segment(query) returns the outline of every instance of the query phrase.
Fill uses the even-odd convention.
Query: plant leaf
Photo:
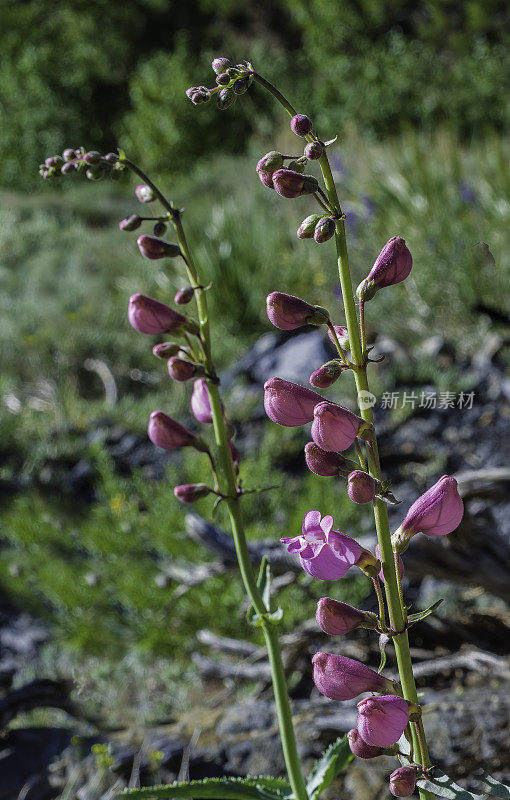
[[[126,157],[125,151],[118,147],[117,148],[118,155],[119,157],[119,161],[125,161]]]
[[[264,556],[261,561],[257,583],[264,605],[267,610],[268,614],[259,614],[251,604],[247,613],[247,619],[250,624],[256,626],[262,626],[267,622],[276,624],[282,619],[283,611],[280,607],[271,612],[271,599],[270,595],[271,581],[271,571],[269,562],[267,556]]]
[[[484,790],[484,794],[476,794],[462,788],[444,773],[440,770],[436,768],[431,771],[431,777],[428,779],[419,779],[416,786],[427,790],[447,800],[486,800],[487,791]]]
[[[331,744],[319,759],[315,763],[309,775],[307,783],[307,790],[310,800],[316,800],[320,795],[332,782],[335,778],[350,762],[354,757],[350,749],[347,737],[345,736],[339,738]]]
[[[412,614],[408,616],[408,625],[414,624],[424,619],[434,612],[445,599],[441,598],[425,610]]]
[[[501,783],[484,771],[482,770],[479,776],[480,780],[484,784],[483,789],[488,795],[500,798],[510,798],[510,786]]]
[[[292,800],[292,789],[286,780],[265,776],[242,778],[207,778],[202,780],[136,789],[127,789],[115,796],[118,798],[126,798],[130,800]]]
[[[386,634],[380,634],[379,638],[380,660],[380,664],[378,670],[379,673],[381,673],[386,663],[386,646],[390,640],[390,637]]]

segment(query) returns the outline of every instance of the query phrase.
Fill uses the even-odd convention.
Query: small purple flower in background
[[[335,151],[330,157],[330,161],[331,167],[334,173],[338,177],[347,177],[348,171],[338,151]]]
[[[459,494],[457,482],[454,478],[444,475],[427,491],[413,503],[399,529],[408,538],[420,532],[430,536],[442,536],[450,533],[458,527],[462,519],[464,510],[463,502]]]
[[[369,759],[377,757],[381,755],[384,748],[371,746],[365,743],[359,734],[356,728],[349,730],[347,736],[350,749],[352,753],[358,757],[365,759]]]
[[[365,220],[369,221],[373,218],[375,211],[375,203],[368,195],[364,195],[362,199],[363,208],[365,213]]]
[[[389,787],[390,791],[395,797],[406,798],[413,794],[416,785],[417,769],[413,766],[405,766],[397,769],[390,775],[389,782]]]
[[[312,421],[315,406],[319,403],[323,402],[324,398],[316,393],[304,387],[273,376],[264,385],[264,405],[266,413],[272,421],[285,427],[296,427]]]
[[[376,615],[372,613],[359,610],[347,604],[328,597],[324,597],[319,600],[317,605],[316,620],[320,628],[326,633],[330,635],[344,635],[358,628],[370,628],[375,629],[378,621]]]
[[[346,217],[345,221],[347,226],[348,226],[349,232],[352,236],[356,236],[358,231],[359,223],[359,215],[353,210],[348,210],[344,212]]]
[[[163,449],[170,450],[178,449],[184,447],[191,446],[201,450],[206,449],[205,443],[179,423],[162,412],[157,410],[151,413],[148,428],[148,434],[153,444]]]
[[[311,431],[314,442],[323,450],[336,452],[348,449],[354,442],[359,432],[360,428],[366,424],[364,420],[342,407],[326,400],[317,404],[313,411],[313,421]]]
[[[312,657],[314,683],[320,692],[328,698],[339,701],[343,701],[353,699],[363,693],[370,692],[394,691],[395,686],[391,681],[362,663],[344,656],[322,652],[318,652]],[[408,714],[408,709],[406,701],[402,701],[405,707]],[[376,745],[375,741],[366,743]]]
[[[188,321],[186,317],[180,314],[164,304],[154,299],[140,293],[136,293],[130,297],[128,309],[128,319],[133,328],[139,332],[146,334],[160,334],[183,328]]]
[[[358,703],[358,714],[357,729],[363,741],[372,746],[389,747],[397,742],[405,729],[409,720],[409,706],[407,701],[395,695],[387,695],[379,697],[368,697]]]
[[[267,315],[272,324],[282,330],[292,330],[305,325],[310,324],[319,326],[328,322],[329,318],[328,312],[321,307],[312,305],[297,297],[280,292],[272,292],[267,297],[266,303],[267,309]]]
[[[301,565],[307,573],[322,580],[336,580],[342,577],[352,566],[356,565],[364,553],[360,545],[353,539],[347,535],[332,529],[334,518],[328,515],[321,519],[321,513],[315,510],[307,513],[304,517],[301,534],[293,537],[284,537],[279,540],[287,546],[288,552],[298,554]]]
[[[174,487],[174,494],[181,502],[188,503],[193,503],[211,493],[212,489],[204,483],[199,483],[197,484],[191,484],[179,485]]]
[[[467,204],[474,204],[476,201],[476,195],[473,189],[470,184],[465,181],[461,183],[460,190],[460,194],[463,201]]]
[[[192,413],[199,422],[210,424],[213,422],[209,396],[209,392],[205,378],[197,378],[194,383],[190,404]]]

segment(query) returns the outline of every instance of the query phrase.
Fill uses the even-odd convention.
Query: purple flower
[[[335,383],[342,373],[347,367],[337,359],[330,360],[332,361],[327,362],[313,372],[310,376],[309,381],[311,385],[317,388],[328,388]]]
[[[342,347],[344,348],[348,347],[348,331],[347,327],[339,325],[334,325],[333,327]],[[328,335],[331,341],[336,345],[336,343],[331,330],[328,330]]]
[[[195,290],[192,286],[186,286],[179,289],[176,293],[174,297],[174,302],[179,305],[183,305],[188,304],[192,300],[194,296]]]
[[[153,354],[157,357],[163,360],[167,360],[173,356],[177,355],[181,351],[181,347],[179,344],[172,342],[166,342],[155,345],[153,348]]]
[[[316,226],[324,216],[323,214],[312,214],[303,220],[297,230],[297,237],[301,239],[308,239],[313,238]]]
[[[395,695],[386,695],[379,697],[369,697],[357,703],[358,711],[357,729],[363,741],[372,746],[389,747],[397,742],[404,731],[409,720],[409,707],[407,701]]]
[[[415,766],[404,766],[406,767],[401,767],[392,772],[389,779],[389,788],[391,793],[396,797],[401,797],[405,798],[409,797],[413,794],[416,784],[417,771]]]
[[[291,129],[297,136],[304,137],[311,132],[313,126],[311,121],[306,115],[298,113],[291,118],[290,125]]]
[[[316,620],[320,628],[326,633],[330,635],[344,635],[358,628],[370,628],[375,629],[377,622],[377,616],[369,612],[361,611],[345,603],[326,597],[319,599],[317,606]]]
[[[272,421],[286,427],[295,427],[306,424],[312,420],[315,406],[323,401],[322,397],[313,391],[288,381],[274,377],[264,383],[264,405],[266,413]]]
[[[213,421],[208,389],[206,381],[204,378],[197,378],[194,383],[191,399],[191,410],[196,419],[200,422],[209,424]]]
[[[280,541],[287,546],[288,553],[296,553],[299,557],[301,565],[307,573],[322,580],[335,580],[341,578],[353,566],[357,563],[365,552],[357,542],[347,535],[332,529],[334,518],[328,515],[321,519],[321,513],[315,510],[307,513],[304,518],[301,535],[281,538]]]
[[[315,474],[321,476],[336,476],[348,468],[348,462],[340,453],[325,451],[313,442],[308,442],[305,446],[305,458],[308,468]]]
[[[304,154],[308,160],[315,160],[320,159],[324,152],[324,149],[320,142],[314,141],[307,144],[304,149]]]
[[[348,495],[352,501],[358,504],[364,504],[374,500],[376,485],[374,479],[366,472],[359,470],[355,470],[349,474],[347,481],[347,491]]]
[[[172,356],[168,361],[167,365],[169,374],[171,378],[179,382],[184,382],[193,378],[196,374],[196,368],[194,364],[176,356]]]
[[[175,486],[173,491],[175,496],[181,501],[185,503],[193,503],[211,493],[212,489],[204,483],[199,483],[197,484],[188,484]]]
[[[334,218],[328,217],[323,217],[316,225],[313,237],[316,243],[323,243],[328,240],[334,235],[336,227]]]
[[[448,534],[457,528],[462,520],[464,509],[463,502],[459,494],[456,480],[444,474],[433,486],[416,500],[409,510],[402,524],[399,529],[409,538],[417,533],[421,532],[429,536],[439,536]]]
[[[384,748],[378,747],[374,747],[367,744],[362,740],[356,728],[349,730],[347,736],[350,749],[352,753],[358,757],[365,759],[369,759],[377,757],[382,754]]]
[[[180,329],[185,326],[188,321],[185,317],[164,304],[154,299],[140,293],[136,293],[130,297],[128,309],[128,319],[133,328],[139,332],[147,334],[160,334]]]
[[[119,228],[123,231],[133,231],[140,227],[142,220],[138,215],[130,215],[119,222]]]
[[[182,425],[165,414],[161,411],[157,410],[151,413],[148,428],[148,433],[149,437],[154,444],[162,449],[171,450],[189,446],[199,449],[206,449],[203,442],[196,436]]]
[[[151,260],[155,260],[167,257],[176,257],[182,254],[178,245],[165,242],[165,241],[149,234],[143,234],[137,238],[137,243],[140,251],[143,256]]]
[[[321,693],[331,699],[339,701],[350,700],[366,692],[394,691],[393,683],[367,666],[355,660],[339,655],[322,652],[318,652],[312,657],[314,683]],[[366,743],[374,745],[374,741]],[[407,711],[407,703],[404,704]]]
[[[278,169],[272,175],[273,186],[277,193],[286,198],[295,198],[307,194],[313,194],[318,188],[318,182],[315,177],[301,174],[297,171],[286,169]]]
[[[277,327],[283,330],[292,330],[307,324],[320,325],[325,324],[329,318],[328,312],[324,309],[318,306],[313,306],[300,298],[280,292],[273,292],[268,295],[266,302],[268,319]]]
[[[324,450],[337,452],[348,449],[354,442],[359,432],[361,426],[365,424],[363,420],[343,407],[327,401],[323,401],[315,406],[313,413],[313,421],[311,431],[312,437],[315,443]]]
[[[231,68],[231,63],[229,59],[225,57],[217,57],[213,60],[211,65],[213,70],[216,74],[220,74],[226,71],[230,66]]]
[[[357,294],[364,299],[371,299],[378,289],[402,282],[410,274],[412,267],[412,256],[403,238],[395,236],[390,238],[381,251],[367,277],[358,287]]]

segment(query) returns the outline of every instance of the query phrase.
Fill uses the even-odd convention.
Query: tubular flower
[[[314,683],[321,693],[331,699],[339,701],[350,700],[366,692],[394,691],[394,685],[390,680],[358,661],[339,655],[322,652],[318,652],[312,657]],[[362,736],[363,740],[367,743],[376,746],[375,742],[369,742]],[[407,711],[407,703],[403,701],[405,705]],[[358,722],[358,730],[361,734]]]
[[[187,318],[164,304],[154,299],[140,293],[136,293],[130,297],[128,309],[128,319],[133,328],[139,332],[147,334],[160,334],[172,331],[176,331],[184,327],[188,322]]]
[[[365,612],[355,608],[345,603],[326,597],[319,599],[317,606],[316,620],[320,628],[326,633],[330,635],[344,635],[358,628],[375,628],[377,624],[377,616],[369,612]]]
[[[151,413],[148,428],[148,433],[149,437],[154,444],[162,449],[171,450],[189,446],[202,450],[206,449],[205,443],[198,437],[179,423],[168,416],[161,411],[157,410]]]
[[[268,295],[266,302],[268,319],[278,328],[284,330],[291,330],[306,325],[310,324],[319,326],[327,322],[329,318],[328,312],[320,306],[314,306],[299,298],[294,296],[279,292],[273,292]]]
[[[462,519],[464,510],[463,502],[459,494],[457,480],[444,474],[434,485],[413,503],[400,527],[400,531],[408,538],[420,532],[430,536],[442,536],[450,533],[458,527]]]
[[[324,398],[318,394],[304,387],[279,378],[272,377],[264,385],[264,405],[266,413],[270,419],[280,425],[287,427],[296,427],[310,422],[313,418],[315,406],[319,403],[323,402]]]
[[[208,389],[206,381],[204,378],[197,378],[194,382],[190,405],[191,405],[191,410],[196,419],[200,422],[209,424],[213,421]]]
[[[346,450],[352,445],[365,421],[343,407],[327,401],[323,401],[315,406],[313,413],[313,421],[311,431],[314,442],[324,450],[336,452]]]
[[[409,720],[409,706],[407,701],[395,695],[386,695],[379,697],[368,697],[358,703],[358,714],[357,729],[363,741],[372,746],[389,747],[397,742],[402,734]]]
[[[357,542],[347,535],[332,529],[334,519],[328,515],[322,518],[320,512],[315,510],[307,513],[303,519],[302,534],[294,537],[284,537],[280,541],[287,546],[288,552],[298,554],[301,565],[307,573],[322,580],[335,580],[340,578],[363,557],[365,552]]]

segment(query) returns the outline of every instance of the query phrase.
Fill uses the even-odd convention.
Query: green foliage
[[[242,778],[207,778],[203,780],[137,789],[126,790],[117,795],[117,798],[127,798],[131,800],[168,800],[172,798],[176,800],[185,800],[189,798],[196,800],[282,800],[291,796],[292,790],[288,783],[281,779],[263,776]]]
[[[307,792],[310,800],[317,800],[322,793],[347,766],[353,760],[354,756],[350,749],[347,737],[345,736],[339,738],[329,746],[322,756],[315,764],[310,773],[307,783]]]

